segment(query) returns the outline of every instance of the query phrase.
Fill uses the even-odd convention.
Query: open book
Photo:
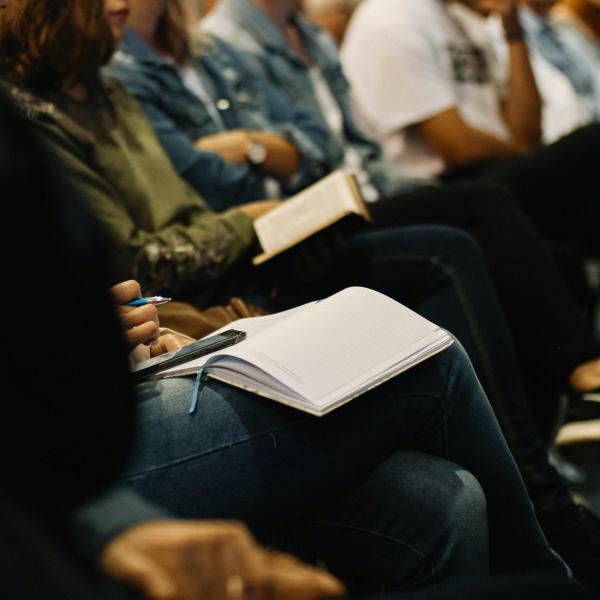
[[[366,288],[354,287],[346,289],[323,300],[307,304],[278,314],[239,320],[219,330],[236,329],[246,333],[246,338],[235,345],[162,372],[161,377],[195,375],[201,367],[207,376],[318,416],[325,414],[432,356],[451,345],[453,340],[447,332],[389,297]]]
[[[263,253],[254,258],[253,263],[259,265],[322,230],[351,215],[358,215],[367,221],[371,220],[369,213],[354,176],[341,170],[337,170],[285,201],[282,205],[256,220],[254,226]]]

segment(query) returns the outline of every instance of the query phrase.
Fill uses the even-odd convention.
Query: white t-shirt
[[[500,104],[505,87],[494,51],[485,36],[480,39],[472,39],[468,20],[475,16],[458,5],[449,6],[440,0],[364,0],[355,13],[348,29],[341,53],[344,70],[352,85],[353,99],[358,117],[365,130],[375,136],[382,145],[387,157],[402,165],[411,174],[417,176],[435,176],[446,168],[443,159],[428,148],[412,126],[452,108],[457,108],[463,118],[469,125],[505,140],[510,140],[510,133],[502,118]]]
[[[379,200],[380,194],[371,181],[369,174],[362,163],[361,157],[357,149],[345,139],[344,118],[342,111],[329,86],[318,67],[313,66],[308,69],[315,96],[330,129],[340,140],[345,148],[343,168],[348,172],[355,175],[365,201],[372,202]]]

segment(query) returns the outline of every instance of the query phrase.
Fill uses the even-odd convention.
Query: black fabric
[[[454,226],[466,230],[477,240],[483,252],[495,287],[507,317],[523,372],[530,375],[528,390],[532,405],[542,427],[552,422],[558,387],[565,385],[569,374],[575,366],[600,354],[598,343],[594,336],[585,310],[578,304],[561,274],[552,251],[545,240],[525,214],[519,203],[506,187],[492,181],[477,182],[422,189],[374,204],[371,209],[376,223],[387,227],[427,222]]]
[[[106,254],[104,239],[77,196],[56,177],[57,165],[2,96],[0,100],[0,199],[2,206],[0,225],[0,258],[2,266],[0,369],[3,386],[0,426],[0,468],[3,490],[29,504],[37,512],[52,515],[92,494],[114,478],[127,456],[133,423],[133,405],[131,401],[126,346],[107,290],[116,275]]]
[[[587,256],[599,257],[600,251],[600,239],[598,232],[600,225],[600,196],[598,170],[598,158],[600,154],[600,124],[594,124],[579,129],[554,143],[514,157],[489,160],[449,172],[445,176],[445,181],[454,182],[484,178],[494,180],[508,187],[521,206],[542,233],[552,239],[577,244]]]

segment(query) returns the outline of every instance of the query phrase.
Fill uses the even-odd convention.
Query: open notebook
[[[450,346],[453,340],[447,332],[385,295],[365,288],[353,287],[344,290],[321,301],[314,302],[274,315],[238,320],[220,330],[234,329],[246,332],[246,339],[236,345],[178,366],[161,373],[161,377],[166,377],[197,374],[201,367],[207,376],[318,416],[325,414]]]

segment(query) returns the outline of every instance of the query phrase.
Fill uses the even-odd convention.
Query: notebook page
[[[252,339],[262,331],[270,328],[282,321],[289,318],[293,315],[306,310],[317,303],[311,302],[282,312],[269,315],[240,319],[226,325],[201,339],[207,338],[231,329],[243,331],[247,334],[247,339],[238,344],[245,344],[247,340]],[[216,355],[223,353],[223,349],[162,371],[161,376],[172,377],[180,374],[184,374],[188,375],[198,371],[208,360]]]
[[[255,337],[251,343],[240,344],[228,350],[227,354],[238,357],[255,365],[311,401],[323,398],[351,382],[357,382],[397,362],[403,354],[415,352],[414,347],[439,328],[414,312],[382,294],[363,288],[347,289],[317,304],[309,311],[302,312]]]

